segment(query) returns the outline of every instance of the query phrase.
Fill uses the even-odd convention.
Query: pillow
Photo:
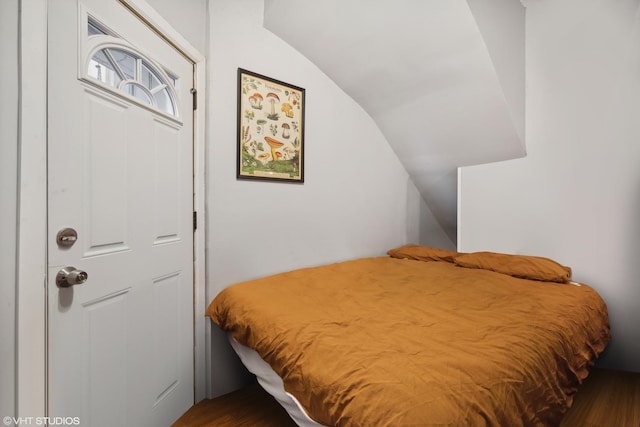
[[[459,255],[458,252],[449,250],[429,247],[411,244],[408,244],[388,251],[387,254],[393,258],[417,260],[422,261],[440,261],[453,262],[455,257]]]
[[[463,267],[483,269],[505,274],[520,278],[542,281],[547,281],[563,283],[568,283],[571,279],[571,268],[560,264],[553,260],[547,258],[541,257],[521,255],[515,255],[487,252],[477,252],[460,255],[454,259],[455,264]]]

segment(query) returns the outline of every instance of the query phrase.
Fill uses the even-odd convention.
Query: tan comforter
[[[315,421],[330,426],[543,426],[557,425],[571,402],[577,386],[588,375],[588,369],[610,339],[606,305],[591,287],[520,279],[491,271],[463,268],[447,262],[427,262],[380,257],[363,259],[294,271],[231,286],[218,295],[206,312],[223,330],[230,330],[237,341],[255,350],[283,378],[285,389],[296,397]]]

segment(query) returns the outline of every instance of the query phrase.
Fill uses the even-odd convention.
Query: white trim
[[[168,41],[181,51],[189,59],[196,64],[202,64],[203,67],[205,62],[205,57],[181,35],[157,12],[148,4],[146,0],[117,0],[132,10],[152,26],[162,31],[163,35],[167,36]]]
[[[20,0],[19,31],[20,80],[19,133],[19,226],[18,235],[16,308],[17,312],[16,385],[16,417],[47,416],[46,375],[46,322],[47,182],[47,29],[47,10],[49,0]],[[205,304],[205,216],[205,155],[205,105],[202,101],[195,112],[194,135],[194,207],[199,213],[200,223],[194,236],[195,326],[195,401],[203,399],[206,393],[206,367]],[[142,16],[194,63],[194,82],[201,99],[205,100],[205,57],[172,28],[145,0],[120,0],[123,4]]]
[[[205,189],[206,167],[205,145],[206,93],[206,61],[204,56],[198,53],[194,69],[194,75],[195,87],[199,101],[195,112],[194,131],[194,208],[198,215],[198,227],[194,236],[194,251],[195,255],[194,278],[196,285],[194,291],[194,303],[195,307],[194,316],[195,333],[194,348],[194,358],[195,370],[194,374],[195,400],[197,402],[205,398],[210,387],[207,363],[208,349],[210,345],[210,337],[205,330],[206,321],[205,313],[208,303],[206,296],[206,247],[205,243],[206,235]]]
[[[207,363],[208,350],[210,346],[210,337],[205,328],[206,323],[205,313],[208,303],[206,296],[206,246],[205,242],[206,234],[205,190],[206,166],[205,148],[206,88],[206,70],[205,57],[200,55],[195,65],[194,78],[200,101],[195,114],[194,133],[195,146],[194,151],[194,207],[198,215],[198,228],[194,236],[195,268],[194,273],[195,287],[194,298],[195,310],[194,314],[195,332],[194,353],[195,373],[195,401],[197,402],[205,398],[210,387]]]
[[[21,0],[19,22],[19,89],[20,95],[19,118],[19,176],[17,284],[16,306],[17,310],[16,389],[16,417],[43,416],[46,412],[46,340],[46,305],[47,173],[46,165],[47,105],[47,0]]]

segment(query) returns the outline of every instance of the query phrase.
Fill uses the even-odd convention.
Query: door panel
[[[127,392],[115,393],[111,390],[127,390],[127,374],[125,369],[113,369],[114,366],[123,367],[127,365],[127,353],[126,336],[129,325],[127,315],[128,289],[121,292],[92,301],[83,304],[82,323],[82,339],[87,347],[82,360],[82,372],[83,408],[90,413],[88,420],[111,420],[114,425],[127,425]],[[81,421],[85,422],[87,415],[82,414]]]
[[[179,177],[181,173],[179,168],[180,164],[176,160],[180,155],[180,147],[179,130],[173,124],[156,119],[153,124],[154,142],[155,177],[154,194],[154,206],[157,213],[155,217],[154,230],[155,239],[154,244],[160,244],[180,240],[180,213],[179,204],[180,194]]]
[[[127,185],[128,177],[127,134],[128,106],[124,103],[93,90],[85,88],[83,92],[83,118],[81,122],[86,162],[83,171],[82,182],[84,182],[84,219],[87,229],[86,239],[81,240],[87,245],[83,256],[103,255],[128,249],[127,242]]]
[[[58,0],[49,6],[48,122],[49,242],[48,336],[49,416],[78,416],[84,426],[150,426],[169,425],[193,404],[193,234],[191,216],[193,209],[193,126],[190,108],[193,65],[115,0]],[[63,288],[56,286],[56,276],[61,267],[72,266],[88,272],[87,283]],[[148,73],[156,68],[174,97],[176,115],[165,104],[149,105],[155,93],[161,93],[157,78]],[[67,248],[58,246],[55,233],[68,226],[77,230],[76,244]],[[121,86],[100,80],[103,72],[120,73]],[[88,19],[98,23],[106,34],[87,33]],[[96,51],[108,45],[116,54],[105,53],[90,63]],[[116,56],[119,47],[134,56]],[[99,68],[88,73],[88,66]]]

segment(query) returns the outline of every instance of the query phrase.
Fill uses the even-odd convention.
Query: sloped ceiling
[[[310,59],[370,114],[403,164],[428,205],[455,245],[457,229],[457,167],[506,160],[525,155],[524,136],[524,6],[517,0],[265,0],[264,26]]]

